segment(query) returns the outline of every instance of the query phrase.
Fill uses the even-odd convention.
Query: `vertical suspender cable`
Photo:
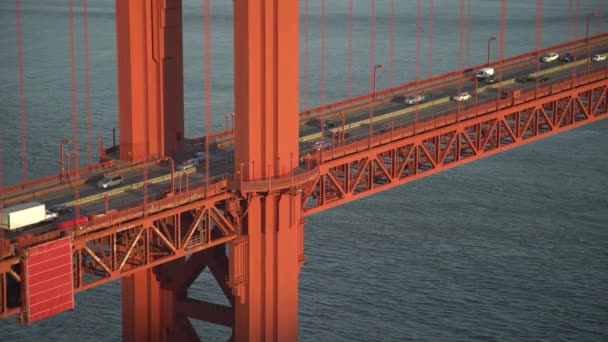
[[[567,36],[567,40],[570,41],[572,40],[572,15],[573,5],[572,1],[574,0],[568,0],[568,7],[567,26],[567,31],[568,29]]]
[[[85,61],[86,100],[87,122],[87,156],[88,165],[93,165],[92,156],[92,133],[91,135],[92,124],[91,92],[90,64],[89,34],[88,21],[88,0],[83,0],[84,32]]]
[[[598,23],[597,22],[598,28],[598,33],[602,33],[602,24],[603,6],[603,0],[599,0],[598,11],[597,15],[597,19]]]
[[[472,4],[472,0],[467,0],[467,47],[466,62],[466,66],[467,68],[471,66],[470,51],[471,53],[471,24]]]
[[[435,1],[435,0],[430,0],[430,8],[429,41],[429,51],[428,72],[428,78],[432,77],[433,57],[433,46],[434,24]]]
[[[78,109],[77,88],[76,65],[75,41],[74,22],[74,0],[69,0],[69,17],[70,39],[71,63],[72,101],[72,113],[73,135],[72,139],[73,143],[74,150],[78,152]]]
[[[210,4],[210,0],[204,0],[204,47],[205,53],[204,60],[205,76],[204,74],[205,82],[205,136],[206,134],[205,143],[205,184],[207,189],[209,181],[210,167],[209,138],[212,132],[212,101],[212,92],[211,85],[212,78],[211,71],[211,27]]]
[[[505,55],[505,50],[506,28],[506,22],[507,4],[507,0],[502,0],[501,13],[501,18],[500,33],[499,40],[500,38],[499,47],[499,52],[500,68],[499,73],[502,75],[503,70],[502,66]],[[501,87],[499,82],[499,94]],[[501,75],[500,80],[503,80]]]
[[[309,35],[310,37],[309,29],[310,25],[309,24],[310,0],[305,0],[305,44],[304,75],[304,109],[305,111],[309,109],[309,75],[310,71],[309,67],[310,67],[309,63],[310,55],[310,48]]]
[[[463,68],[463,61],[464,39],[464,22],[465,4],[465,0],[461,0],[460,7],[460,25],[459,46],[459,53],[458,66],[458,70],[462,70]]]
[[[327,0],[322,0],[322,9],[321,32],[322,36],[321,57],[321,93],[320,95],[321,107],[325,106],[325,92],[326,70],[326,22]]]
[[[370,107],[369,112],[369,132],[368,143],[371,148],[371,141],[373,134],[373,117],[375,100],[376,86],[376,78],[375,55],[375,27],[376,5],[376,0],[370,0],[371,7],[370,28],[370,62],[371,78],[372,98]]]
[[[78,148],[78,109],[77,86],[76,67],[75,36],[74,27],[75,23],[74,16],[74,0],[69,0],[69,16],[70,38],[71,64],[72,90],[72,112],[73,134],[72,140],[74,151],[74,163],[75,177],[78,177],[78,171],[79,167]],[[79,193],[78,178],[75,178],[75,202],[79,203]],[[80,213],[80,205],[76,203],[75,208],[75,216],[78,220]]]
[[[578,39],[579,35],[578,36],[579,28],[579,23],[580,5],[580,0],[576,0],[575,17],[575,39]]]
[[[391,11],[390,28],[391,32],[390,33],[390,51],[389,72],[389,87],[392,88],[394,83],[394,64],[395,42],[395,0],[391,0]]]
[[[543,16],[543,0],[537,0],[537,10],[536,41],[536,49],[537,55],[542,48],[542,38]],[[537,69],[537,73],[539,73],[541,68],[540,63],[540,58],[536,58]],[[537,77],[536,84],[536,91],[539,86],[538,78]]]
[[[28,152],[27,145],[27,129],[26,110],[25,91],[24,68],[24,59],[23,38],[21,14],[21,0],[17,0],[16,3],[17,28],[18,40],[19,67],[20,89],[21,122],[21,132],[22,154],[22,162],[23,182],[28,182],[28,160],[27,156]]]
[[[349,0],[349,68],[348,72],[349,84],[348,95],[350,99],[353,95],[353,88],[352,84],[353,80],[353,6],[353,0]]]
[[[327,0],[322,0],[322,13],[321,28],[322,34],[321,63],[321,88],[320,99],[321,103],[320,106],[324,107],[326,102],[325,93],[326,71],[326,24]],[[321,116],[321,124],[322,142],[324,139],[325,127],[325,123],[324,116]]]
[[[417,0],[417,7],[416,30],[416,62],[415,79],[417,82],[420,78],[421,51],[421,16],[422,0]]]
[[[506,17],[507,9],[507,0],[502,0],[501,13],[501,28],[500,35],[499,40],[500,38],[499,58],[501,62],[502,64],[502,62],[505,57],[505,51],[506,29],[506,21],[507,15]]]

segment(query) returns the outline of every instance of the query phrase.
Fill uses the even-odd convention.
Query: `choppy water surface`
[[[311,217],[306,228],[306,253],[309,261],[301,274],[300,336],[302,341],[608,341],[608,170],[608,122],[600,122],[462,167]],[[59,0],[23,1],[26,106],[28,115],[29,177],[33,178],[56,172],[59,140],[72,134],[68,2]],[[117,341],[121,334],[120,283],[115,282],[78,295],[76,310],[24,329],[7,320],[0,322],[2,341]],[[4,185],[21,181],[19,85],[14,0],[0,0],[0,122]],[[90,17],[93,106],[93,137],[101,134],[109,142],[112,127],[117,127],[115,27],[112,3],[100,0],[90,0]],[[185,73],[187,137],[203,135],[203,93],[202,4],[184,0]],[[213,92],[214,130],[224,126],[223,114],[232,111],[232,53],[231,2],[213,1]],[[348,97],[348,1],[328,1],[327,102]],[[459,1],[437,1],[432,74],[454,70],[458,65]],[[396,10],[395,85],[413,79],[415,72],[415,0],[398,0]],[[535,49],[535,1],[513,0],[508,2],[507,56]],[[500,1],[473,1],[470,65],[484,63],[488,36],[499,35]],[[361,94],[369,89],[369,1],[356,0],[354,35],[354,94]],[[568,41],[566,0],[544,1],[543,47]],[[320,1],[311,1],[311,75],[310,106],[320,104]],[[86,156],[86,126],[82,18],[77,10],[77,28],[80,151]],[[377,0],[376,63],[389,64],[390,0]],[[191,296],[221,301],[220,292],[205,274],[191,290]],[[596,10],[597,0],[581,0],[578,36],[584,36],[587,13]],[[225,339],[227,331],[204,325],[196,325],[210,341]],[[428,55],[428,21],[423,21],[423,57]],[[379,88],[389,87],[388,67],[379,74]],[[428,76],[427,56],[421,65],[422,77]],[[592,35],[599,30],[596,17],[591,26]]]

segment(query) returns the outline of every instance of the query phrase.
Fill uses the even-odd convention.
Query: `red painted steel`
[[[71,229],[75,227],[76,226],[80,227],[85,223],[89,221],[89,218],[85,216],[86,217],[81,217],[77,219],[69,220],[61,223],[57,226],[57,230],[60,231]]]
[[[602,71],[590,75],[522,94],[515,98],[510,98],[476,107],[467,112],[458,112],[419,124],[415,134],[411,126],[375,137],[373,147],[369,149],[367,141],[361,141],[324,152],[317,180],[304,191],[303,203],[306,216],[382,191],[494,154],[608,117],[608,71]]]
[[[428,120],[411,127],[392,128],[390,132],[374,135],[371,124],[369,137],[318,154],[307,161],[317,163],[306,171],[299,168],[298,128],[299,70],[299,8],[297,0],[234,1],[235,49],[235,175],[224,175],[192,186],[160,200],[148,201],[146,184],[143,202],[103,216],[84,217],[61,225],[54,231],[38,235],[23,235],[8,243],[0,242],[0,318],[22,312],[32,323],[52,311],[32,316],[37,307],[36,272],[28,258],[40,246],[67,241],[66,263],[70,263],[70,294],[83,291],[117,279],[123,279],[123,340],[178,341],[199,340],[188,317],[233,328],[232,341],[284,340],[298,340],[298,281],[304,258],[304,217],[450,168],[607,117],[608,71],[603,71],[577,77],[558,83]],[[120,115],[122,160],[148,160],[180,149],[183,139],[183,103],[181,44],[181,2],[135,0],[116,3],[119,56]],[[204,268],[209,268],[231,306],[220,305],[186,297],[189,287]],[[372,117],[376,92],[374,48],[369,51],[373,76],[371,94],[325,107],[325,89],[321,89],[323,106],[300,114],[300,119],[338,109],[369,108]],[[468,69],[378,92],[382,100],[413,87],[462,82],[473,71]],[[540,48],[532,53],[496,62],[505,68],[539,60]],[[230,137],[229,131],[212,137],[210,131],[202,141],[208,150],[209,142]],[[207,58],[209,49],[209,1],[205,1]],[[67,175],[79,179],[78,154],[74,155],[74,172]],[[550,49],[563,49],[582,46],[583,40]],[[325,44],[325,0],[323,1],[323,44]],[[325,75],[325,50],[323,46],[322,87]],[[596,43],[607,38],[608,34],[590,39]],[[374,24],[372,20],[372,48],[374,44]],[[463,38],[461,8],[461,48]],[[26,291],[15,291],[20,285]]]
[[[74,308],[74,289],[72,267],[72,242],[69,236],[40,245],[26,249],[22,263],[23,304],[25,308],[21,317],[21,324],[29,325]]]
[[[87,127],[87,165],[93,165],[92,138],[92,111],[91,88],[90,65],[89,33],[88,16],[88,0],[83,0],[83,14],[84,36],[85,62],[85,76],[86,98]],[[100,161],[102,150],[100,147]],[[99,146],[103,146],[101,142]]]
[[[235,82],[235,169],[240,180],[246,181],[254,179],[254,175],[261,175],[265,178],[282,175],[289,176],[298,165],[299,147],[298,143],[299,127],[298,113],[299,105],[299,0],[251,0],[234,2]],[[282,191],[259,196],[248,193],[240,193],[246,200],[240,201],[233,210],[239,214],[238,239],[231,245],[229,278],[235,298],[233,336],[235,341],[296,341],[298,337],[298,292],[301,263],[300,249],[303,225],[301,221],[300,192]],[[322,26],[324,31],[325,17],[323,13]],[[325,0],[321,4],[325,13]],[[250,45],[261,48],[251,50]],[[325,56],[321,58],[324,65]]]
[[[435,6],[435,0],[430,0],[430,5],[429,28],[429,47],[428,70],[428,78],[431,78],[433,73],[432,74],[433,66],[433,44],[434,28]]]
[[[139,161],[155,156],[171,155],[183,149],[184,137],[182,24],[181,1],[145,0],[116,1],[116,11],[118,63],[120,152],[120,160]]]

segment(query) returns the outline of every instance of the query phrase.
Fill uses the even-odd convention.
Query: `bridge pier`
[[[225,245],[221,245],[193,254],[187,260],[183,258],[158,266],[152,269],[144,270],[122,280],[123,341],[144,341],[149,342],[181,341],[185,342],[201,340],[192,325],[189,319],[196,319],[228,327],[233,327],[233,309],[229,306],[199,300],[188,297],[188,289],[204,269],[208,267],[227,299],[229,303],[233,304],[233,297],[227,283],[228,275],[228,262]]]
[[[281,194],[257,197],[253,198],[248,207],[247,219],[242,223],[246,239],[232,245],[230,259],[230,277],[235,297],[234,307],[235,313],[234,336],[236,341],[298,341],[299,276],[303,260],[303,225],[300,221],[300,195]]]
[[[272,177],[288,179],[292,171],[298,167],[299,143],[299,0],[234,0],[235,100],[235,169],[241,183],[256,180],[271,181]],[[239,226],[241,238],[232,243],[230,253],[230,281],[235,297],[235,313],[234,332],[235,341],[298,341],[298,290],[303,242],[301,216],[300,195],[286,182],[283,188],[253,193],[241,189],[241,221]]]

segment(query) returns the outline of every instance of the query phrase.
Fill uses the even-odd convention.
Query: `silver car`
[[[412,96],[405,98],[404,103],[410,105],[421,103],[425,101],[425,95],[420,94],[418,95]]]
[[[114,175],[112,176],[107,176],[105,177],[101,180],[97,184],[100,189],[105,189],[120,185],[124,183],[124,179],[122,175]]]

